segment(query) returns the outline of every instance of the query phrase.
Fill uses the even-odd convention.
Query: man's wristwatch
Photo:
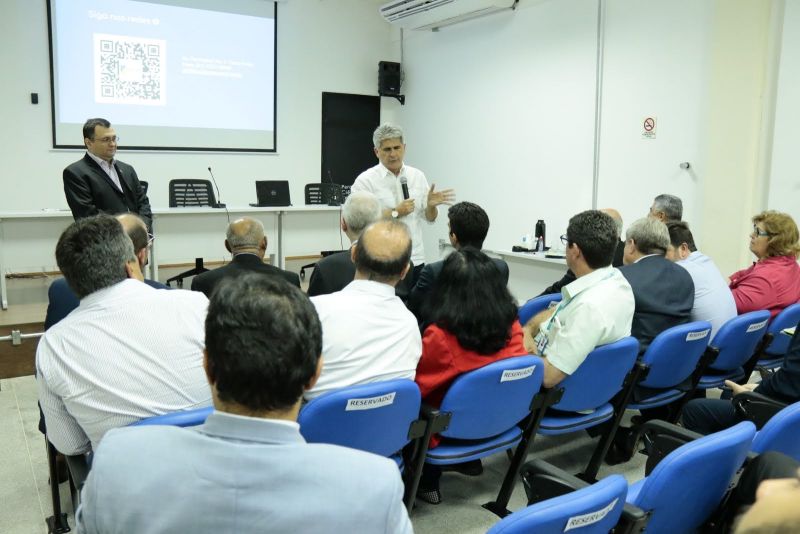
[[[399,212],[395,209],[391,211],[391,214],[392,218],[397,219],[399,216]]]

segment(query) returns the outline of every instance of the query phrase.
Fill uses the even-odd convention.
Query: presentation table
[[[520,304],[540,294],[544,289],[563,277],[567,269],[566,260],[562,258],[547,258],[544,253],[530,253],[499,249],[485,249],[485,253],[502,258],[509,265],[509,278],[508,287]]]
[[[222,259],[225,255],[223,244],[229,216],[232,220],[243,215],[255,218],[271,217],[274,223],[272,231],[267,227],[268,251],[279,267],[284,268],[286,255],[285,230],[287,216],[292,216],[293,231],[298,235],[293,251],[316,251],[335,248],[340,238],[339,227],[339,206],[310,205],[306,206],[271,207],[230,207],[226,210],[206,207],[153,208],[154,241],[152,245],[148,267],[148,278],[157,280],[159,263],[182,262],[198,257]],[[63,209],[0,212],[0,299],[3,310],[9,306],[6,276],[11,272],[44,272],[56,270],[54,254],[56,242],[61,233],[73,220],[71,211]]]

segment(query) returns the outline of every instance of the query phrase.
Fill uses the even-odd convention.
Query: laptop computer
[[[276,181],[255,181],[257,198],[257,203],[251,203],[250,206],[257,207],[283,207],[291,205],[290,199],[289,184],[287,180],[280,180]]]

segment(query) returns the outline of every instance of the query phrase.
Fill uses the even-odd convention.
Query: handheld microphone
[[[220,192],[212,171],[210,166],[207,168],[215,187],[217,191],[217,202],[210,207],[217,208],[225,208],[227,205],[221,202],[221,197]]]
[[[400,181],[402,189],[404,199],[406,200],[410,197],[407,183],[407,179],[405,176],[401,176],[403,177],[400,177]]]

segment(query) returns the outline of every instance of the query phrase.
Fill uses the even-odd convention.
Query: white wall
[[[221,190],[222,199],[230,206],[244,206],[255,200],[254,179],[289,179],[294,205],[303,204],[303,185],[320,179],[321,95],[323,91],[376,95],[378,61],[398,59],[391,41],[391,27],[377,15],[377,4],[360,0],[293,0],[278,4],[278,65],[277,154],[166,153],[162,152],[127,152],[122,145],[117,157],[135,166],[140,177],[150,183],[150,199],[153,207],[167,207],[167,186],[169,179],[183,177],[207,178],[207,166],[212,166]],[[5,73],[0,89],[0,109],[3,123],[0,150],[6,164],[1,180],[0,211],[66,207],[61,180],[62,168],[82,156],[82,151],[52,150],[51,136],[50,85],[46,7],[44,0],[3,0],[0,21],[0,61]],[[331,232],[305,234],[287,243],[287,254],[306,254],[339,247],[338,219],[330,216]],[[40,105],[30,105],[30,92],[39,92]],[[391,116],[395,104],[387,101],[387,116]],[[81,142],[81,132],[75,131],[75,142]],[[125,131],[117,131],[124,141]]]

